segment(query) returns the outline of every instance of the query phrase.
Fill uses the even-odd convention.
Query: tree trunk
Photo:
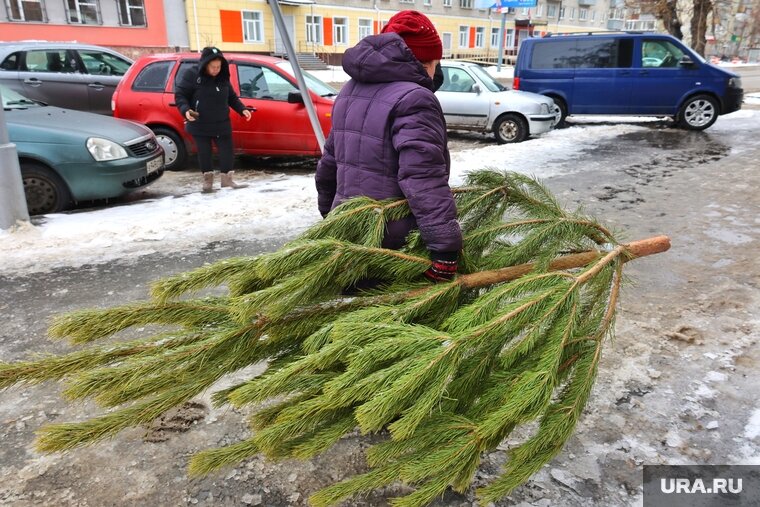
[[[693,0],[693,7],[694,13],[691,19],[691,46],[701,57],[705,55],[707,24],[707,19],[713,8],[712,0]]]
[[[678,39],[683,40],[682,24],[678,15],[677,4],[677,0],[659,0],[655,5],[655,15],[662,20],[666,30],[669,33]]]

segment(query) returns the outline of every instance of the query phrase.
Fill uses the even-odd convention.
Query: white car
[[[467,130],[487,133],[492,131],[499,144],[521,142],[530,136],[544,133],[552,129],[560,119],[560,111],[551,98],[535,93],[510,90],[494,79],[479,64],[455,61],[442,61],[441,65],[444,76],[444,83],[436,92],[444,114],[448,130]]]

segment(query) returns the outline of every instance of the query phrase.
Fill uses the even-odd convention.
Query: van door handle
[[[621,70],[620,75],[624,75],[626,76],[631,74],[630,71],[624,70],[626,71],[622,71]]]
[[[91,83],[86,86],[93,88],[94,88],[98,90],[102,90],[105,86],[103,84],[99,83],[95,82],[97,83]]]
[[[649,73],[649,71],[647,70],[641,70],[640,73],[640,75],[648,75]]]
[[[40,86],[43,82],[36,78],[28,78],[23,80],[24,84],[28,84],[34,86]]]

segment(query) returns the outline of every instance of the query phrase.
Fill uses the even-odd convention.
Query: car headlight
[[[96,161],[101,161],[116,160],[128,157],[128,155],[125,149],[120,145],[112,141],[106,139],[93,137],[88,139],[85,146]]]
[[[742,88],[741,78],[739,77],[734,77],[729,79],[728,83],[728,87],[733,88]]]
[[[541,114],[550,114],[550,110],[549,105],[545,103],[541,103]]]

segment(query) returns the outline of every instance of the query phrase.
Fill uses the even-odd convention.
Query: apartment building
[[[502,14],[493,9],[478,9],[474,0],[305,0],[279,0],[287,31],[297,52],[315,54],[330,64],[339,64],[344,51],[365,36],[378,33],[391,16],[400,10],[416,9],[430,17],[441,35],[445,57],[496,61],[498,53],[499,34],[504,16],[505,33],[503,40],[506,55],[515,55],[521,38],[555,32],[597,31],[606,29],[608,0],[538,0],[536,7],[505,10]],[[247,52],[281,55],[285,54],[285,49],[266,0],[224,0],[218,1],[188,0],[186,4],[190,47],[194,49],[213,44],[226,51]]]
[[[131,57],[150,51],[164,51],[179,47],[188,48],[184,1],[180,0],[1,0],[0,5],[0,40],[9,41],[27,40],[74,41],[111,47]]]

